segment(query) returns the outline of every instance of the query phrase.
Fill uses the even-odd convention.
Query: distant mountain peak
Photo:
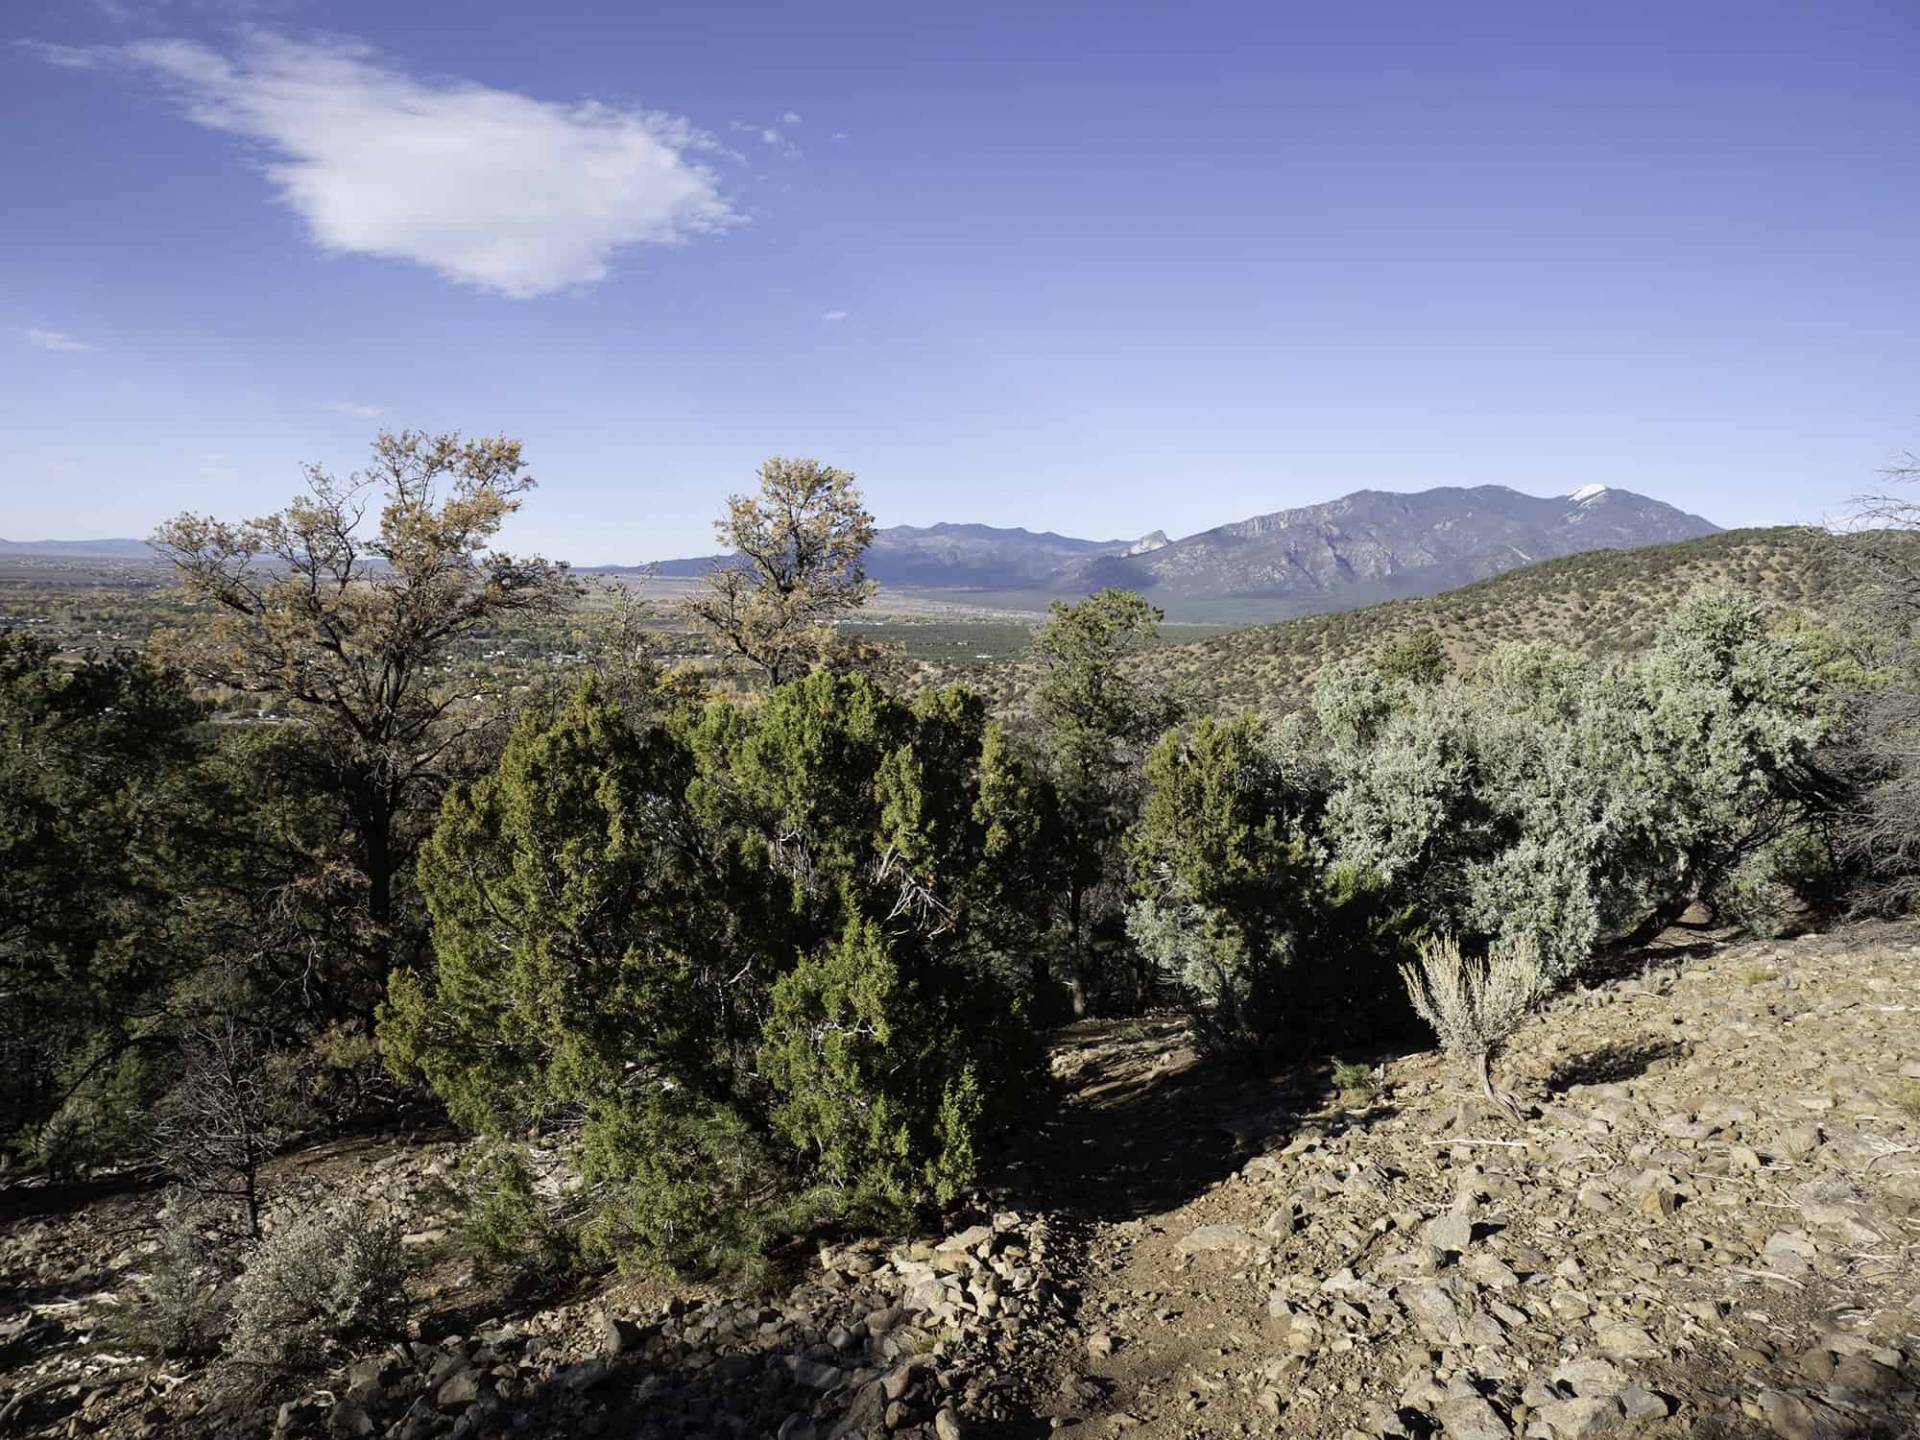
[[[1630,491],[1589,484],[1569,495],[1542,497],[1499,485],[1437,487],[1419,491],[1360,490],[1323,503],[1254,516],[1147,550],[1091,557],[1062,575],[1052,588],[1063,593],[1112,586],[1139,590],[1171,614],[1286,615],[1345,608],[1394,597],[1431,594],[1533,562],[1584,551],[1664,543],[1712,534],[1718,528],[1702,518]]]
[[[1178,618],[1262,619],[1354,607],[1387,598],[1431,594],[1524,565],[1583,551],[1630,548],[1710,535],[1718,528],[1700,517],[1631,491],[1591,483],[1562,495],[1535,495],[1499,484],[1404,490],[1362,489],[1328,501],[1259,515],[1173,540],[1161,529],[1134,540],[1092,540],[1006,527],[951,522],[880,529],[866,557],[865,572],[884,587],[944,593],[975,603],[1037,609],[1048,598],[1089,594],[1109,586],[1138,590]],[[661,562],[658,575],[685,578],[704,573],[724,556]]]

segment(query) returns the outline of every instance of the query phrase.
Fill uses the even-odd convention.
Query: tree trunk
[[[377,1005],[384,992],[392,960],[395,863],[393,830],[394,808],[387,794],[375,779],[366,782],[353,807],[367,892],[365,911],[370,931],[363,948],[362,992],[343,999],[371,1030]]]
[[[1491,1051],[1483,1050],[1476,1055],[1476,1074],[1485,1098],[1493,1105],[1518,1123],[1522,1118],[1520,1107],[1512,1097],[1496,1089],[1491,1076]]]
[[[1083,895],[1082,888],[1076,880],[1070,883],[1069,902],[1069,986],[1073,1019],[1085,1019],[1088,1009],[1086,982],[1086,967],[1082,939],[1081,916]]]

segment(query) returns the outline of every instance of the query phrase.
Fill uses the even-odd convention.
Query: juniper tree
[[[950,1193],[975,1168],[984,1139],[1007,1115],[1031,1062],[1017,986],[1020,926],[990,859],[1026,828],[1002,808],[1020,794],[977,696],[932,690],[906,704],[862,676],[818,672],[782,686],[749,711],[723,701],[630,717],[590,681],[558,710],[524,717],[491,775],[451,790],[420,870],[435,929],[436,968],[395,974],[380,1032],[386,1055],[403,1074],[428,1080],[463,1125],[496,1133],[574,1125],[596,1206],[585,1235],[591,1252],[697,1269],[740,1268],[774,1236],[830,1208],[905,1207]]]
[[[1059,823],[1058,890],[1074,1015],[1086,1013],[1091,967],[1090,931],[1109,912],[1117,914],[1122,881],[1120,841],[1139,801],[1139,767],[1147,747],[1178,717],[1179,704],[1130,660],[1154,641],[1164,614],[1135,592],[1109,587],[1078,603],[1052,602],[1049,622],[1036,634],[1031,651],[1041,673],[1035,697]]]
[[[1128,915],[1129,935],[1177,986],[1194,1016],[1203,1043],[1217,1051],[1251,1051],[1289,1031],[1365,1028],[1378,1022],[1378,1005],[1402,945],[1404,919],[1384,907],[1368,877],[1349,866],[1331,865],[1312,831],[1319,800],[1310,772],[1284,764],[1264,721],[1245,714],[1223,722],[1206,717],[1163,737],[1146,761],[1143,811],[1126,840],[1136,900]]]
[[[183,893],[190,891],[216,816],[199,792],[197,771],[210,749],[201,710],[181,676],[130,652],[63,658],[53,646],[18,631],[0,630],[0,898],[0,1138],[58,1165],[78,1166],[137,1145],[141,1107],[153,1097],[155,1045],[167,987],[194,962],[197,938],[183,930]]]

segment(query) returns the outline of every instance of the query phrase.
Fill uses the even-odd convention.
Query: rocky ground
[[[1198,1064],[1176,1020],[1090,1024],[1063,1033],[1053,1055],[1061,1096],[1005,1173],[943,1239],[830,1246],[791,1292],[752,1300],[609,1281],[547,1297],[503,1294],[454,1263],[430,1271],[418,1339],[251,1410],[218,1400],[205,1376],[115,1354],[99,1318],[151,1248],[152,1193],[18,1201],[0,1240],[0,1434],[526,1436],[1085,1436],[1511,1437],[1920,1435],[1920,927],[1876,925],[1788,941],[1673,948],[1621,979],[1565,997],[1522,1035],[1503,1071],[1531,1112],[1520,1126],[1470,1100],[1462,1076],[1432,1052],[1377,1058],[1372,1093],[1331,1094],[1325,1067],[1247,1079]],[[422,1255],[440,1238],[429,1200],[459,1146],[448,1136],[326,1147],[286,1159],[276,1182],[326,1198],[368,1194],[407,1216]]]

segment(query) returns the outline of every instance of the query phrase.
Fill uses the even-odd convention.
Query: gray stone
[[[1423,1241],[1434,1250],[1448,1254],[1458,1254],[1467,1251],[1473,1240],[1473,1227],[1470,1219],[1455,1213],[1445,1213],[1427,1222],[1422,1232]]]
[[[1576,1395],[1584,1398],[1613,1397],[1627,1386],[1627,1377],[1620,1368],[1607,1360],[1594,1357],[1583,1357],[1568,1361],[1554,1369],[1551,1376],[1555,1383],[1567,1386]]]
[[[839,1384],[845,1373],[838,1367],[821,1363],[802,1356],[791,1356],[788,1361],[792,1373],[796,1381],[803,1386],[818,1391],[826,1391]]]
[[[885,1416],[888,1402],[880,1382],[876,1381],[861,1387],[845,1414],[829,1433],[831,1440],[851,1440],[876,1434],[886,1426]]]
[[[435,1392],[435,1404],[442,1410],[461,1408],[473,1403],[479,1396],[479,1377],[472,1369],[464,1369],[446,1379]]]
[[[1181,1240],[1178,1247],[1181,1253],[1188,1256],[1205,1253],[1222,1253],[1232,1255],[1250,1255],[1266,1248],[1242,1226],[1229,1224],[1211,1224],[1198,1227]]]
[[[930,1355],[918,1354],[907,1358],[880,1380],[885,1398],[890,1401],[901,1400],[912,1387],[918,1374],[933,1367],[934,1361]]]
[[[1623,1322],[1600,1326],[1596,1332],[1596,1339],[1601,1349],[1611,1356],[1621,1359],[1650,1359],[1660,1357],[1664,1352],[1643,1327]]]
[[[1801,1397],[1768,1388],[1759,1393],[1757,1403],[1769,1427],[1784,1440],[1821,1440],[1833,1433],[1831,1428],[1823,1423],[1822,1417],[1809,1402]]]
[[[1398,1296],[1423,1336],[1441,1343],[1458,1343],[1461,1336],[1461,1318],[1452,1296],[1439,1283],[1427,1282],[1399,1286]]]
[[[1441,1422],[1448,1440],[1509,1440],[1511,1432],[1507,1424],[1484,1398],[1477,1395],[1449,1398],[1435,1407],[1434,1413]]]
[[[643,1334],[641,1327],[632,1321],[619,1317],[607,1312],[601,1312],[598,1317],[597,1328],[601,1354],[613,1356],[632,1351],[642,1342]]]
[[[337,1440],[356,1440],[360,1437],[371,1436],[375,1431],[374,1423],[364,1407],[354,1400],[344,1398],[334,1403],[328,1418],[328,1432]]]
[[[1672,1407],[1666,1397],[1637,1383],[1628,1384],[1620,1392],[1618,1398],[1627,1420],[1635,1424],[1662,1419],[1671,1413]]]
[[[936,1414],[934,1420],[934,1430],[937,1440],[963,1440],[964,1430],[958,1416],[951,1407],[943,1407]]]
[[[1557,1440],[1587,1440],[1619,1431],[1626,1425],[1621,1403],[1611,1397],[1594,1398],[1580,1397],[1568,1400],[1550,1402],[1541,1409],[1541,1418]]]
[[[1781,1274],[1794,1277],[1803,1276],[1811,1271],[1818,1252],[1816,1245],[1801,1231],[1775,1232],[1765,1244],[1761,1258],[1767,1268]]]

